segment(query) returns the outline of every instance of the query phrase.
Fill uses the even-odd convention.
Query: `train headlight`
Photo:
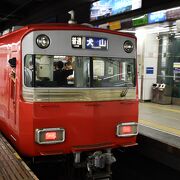
[[[137,123],[133,122],[128,122],[130,123],[121,123],[117,125],[116,134],[118,137],[123,137],[136,136],[138,133],[137,127]]]
[[[131,41],[127,40],[126,42],[125,40],[123,47],[125,52],[130,53],[133,51],[134,47],[133,43]]]
[[[61,143],[65,141],[65,129],[61,128],[45,128],[43,129],[36,129],[35,132],[35,139],[36,143],[41,144],[54,144]]]
[[[50,40],[48,36],[44,34],[40,34],[42,35],[38,35],[36,39],[36,43],[38,47],[43,49],[47,48],[50,44]]]

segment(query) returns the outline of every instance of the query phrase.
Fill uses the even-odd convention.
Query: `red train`
[[[98,167],[98,163],[102,165],[102,157],[109,160],[109,164],[114,161],[111,153],[111,149],[136,145],[138,114],[138,99],[136,69],[136,39],[134,35],[122,33],[79,25],[53,24],[41,24],[39,25],[30,25],[11,32],[0,37],[0,129],[22,155],[33,157],[37,156],[56,155],[74,153],[76,162],[80,163],[80,153],[87,151],[95,152],[101,150],[103,154],[94,153],[94,160],[91,159],[91,166]]]

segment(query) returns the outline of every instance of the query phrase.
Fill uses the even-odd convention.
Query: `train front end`
[[[22,100],[20,104],[21,147],[21,151],[26,155],[31,156],[52,155],[74,153],[76,162],[80,162],[80,153],[87,151],[96,152],[101,150],[108,154],[112,148],[131,146],[136,144],[138,113],[137,81],[136,76],[136,40],[134,36],[102,30],[80,26],[70,27],[52,27],[46,30],[46,27],[30,31],[22,40]],[[57,64],[61,61],[63,65],[61,71],[71,70],[71,73],[66,73],[66,82],[61,83],[56,76]],[[109,157],[109,161],[113,161],[113,157]],[[59,79],[62,80],[59,73]]]

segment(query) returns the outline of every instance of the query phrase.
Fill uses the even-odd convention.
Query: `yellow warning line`
[[[21,158],[17,152],[14,152],[14,156],[15,155],[17,159],[21,160]]]
[[[148,104],[148,106],[152,107],[152,108],[164,110],[173,112],[180,113],[180,110],[168,108],[165,108],[159,105],[158,106],[156,105],[152,105]]]
[[[177,136],[180,136],[180,130],[179,129],[171,128],[173,127],[168,127],[164,125],[159,123],[155,123],[149,120],[139,119],[139,123],[143,125],[145,125],[159,130],[167,132],[171,134],[173,134]]]

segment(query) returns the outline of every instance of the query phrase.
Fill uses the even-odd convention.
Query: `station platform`
[[[174,169],[180,172],[180,106],[172,105],[163,105],[147,102],[142,102],[144,103],[139,103],[139,132],[138,136],[137,141],[139,145],[138,147],[138,151],[142,154],[161,163],[165,164],[165,165]]]
[[[3,136],[0,132],[0,180],[39,180],[25,163],[19,156],[17,153],[7,141]]]
[[[139,103],[139,133],[143,135],[174,147],[180,149],[180,106],[172,105],[163,105],[147,102],[142,102],[144,103]]]

